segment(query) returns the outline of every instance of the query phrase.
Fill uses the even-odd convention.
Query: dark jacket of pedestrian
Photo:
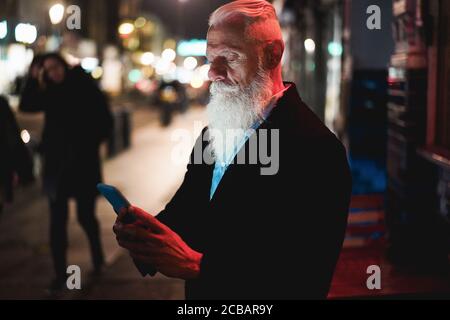
[[[13,193],[14,177],[16,173],[20,182],[29,182],[33,180],[33,164],[31,156],[29,152],[21,138],[19,129],[14,115],[6,99],[0,96],[0,181],[0,210],[3,203],[13,201]]]
[[[72,69],[65,65],[66,70],[64,82],[57,84],[46,83],[44,89],[35,78],[28,79],[23,91],[19,108],[25,112],[38,112],[43,111],[45,115],[45,126],[43,132],[41,148],[44,162],[43,169],[43,176],[44,188],[51,198],[55,196],[57,191],[63,193],[67,196],[73,196],[97,193],[96,184],[102,180],[99,152],[100,143],[108,138],[112,127],[112,118],[106,98],[92,78],[79,66]]]

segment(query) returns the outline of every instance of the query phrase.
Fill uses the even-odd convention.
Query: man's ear
[[[282,41],[280,40],[274,40],[265,46],[264,51],[266,68],[269,69],[273,69],[277,67],[281,62],[282,57],[284,50],[284,45]]]

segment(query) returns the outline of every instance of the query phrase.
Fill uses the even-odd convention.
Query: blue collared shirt
[[[214,194],[224,175],[229,166],[240,150],[245,144],[250,137],[260,126],[267,118],[270,114],[273,109],[276,105],[276,103],[285,91],[289,89],[290,85],[288,85],[280,92],[274,96],[271,102],[264,111],[262,119],[254,123],[250,129],[246,131],[244,136],[239,143],[235,145],[232,155],[224,162],[220,162],[216,161],[215,166],[213,172],[212,181],[210,191],[210,200],[213,198]]]

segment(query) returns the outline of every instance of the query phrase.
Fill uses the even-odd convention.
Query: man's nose
[[[208,74],[209,79],[213,82],[216,81],[222,81],[226,79],[226,68],[225,68],[221,65],[217,63],[212,63],[209,71]]]

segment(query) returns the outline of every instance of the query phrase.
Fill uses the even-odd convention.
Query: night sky
[[[231,0],[186,0],[186,2],[182,4],[183,20],[184,38],[206,38],[206,34],[208,27],[208,20],[209,16],[215,9],[228,2]],[[177,6],[179,5],[178,0],[144,0],[143,5],[144,9],[151,12],[155,15],[159,17],[170,31],[176,34],[178,29],[178,21]]]

